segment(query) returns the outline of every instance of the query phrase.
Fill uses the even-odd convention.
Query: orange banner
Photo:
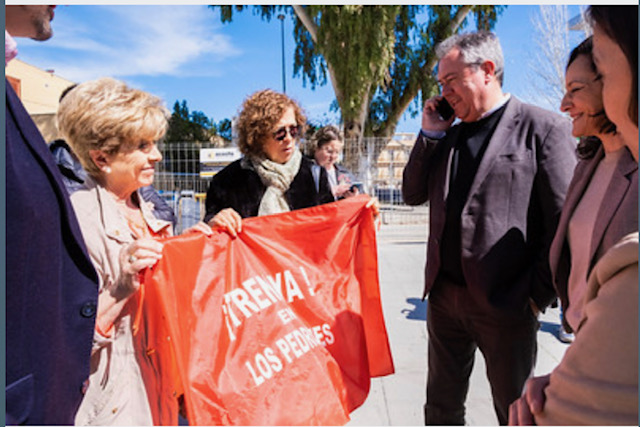
[[[162,259],[144,278],[148,301],[157,301],[168,323],[178,368],[183,384],[190,425],[341,425],[349,420],[348,413],[362,404],[368,395],[371,377],[392,374],[394,369],[380,302],[375,230],[371,210],[364,206],[370,198],[364,196],[282,214],[243,220],[243,230],[235,240],[220,230],[209,237],[199,234],[184,235],[166,240]]]

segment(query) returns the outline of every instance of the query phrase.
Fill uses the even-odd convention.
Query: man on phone
[[[71,425],[83,395],[83,386],[89,375],[89,366],[97,307],[98,279],[88,254],[71,204],[60,173],[46,144],[9,82],[5,80],[6,93],[6,304],[6,424]],[[41,42],[53,36],[51,27],[55,6],[39,5],[5,6],[5,62],[9,61],[18,53],[12,37],[27,37]]]
[[[495,410],[500,424],[507,424],[509,404],[518,397],[535,364],[538,311],[546,308],[555,298],[547,261],[549,249],[576,160],[569,122],[561,116],[524,103],[502,91],[504,59],[498,38],[490,31],[453,35],[438,46],[438,80],[443,93],[426,101],[422,116],[422,127],[404,171],[402,190],[405,202],[411,206],[430,202],[430,222],[424,295],[429,294],[428,327],[428,373],[425,424],[461,425],[465,423],[465,400],[476,349],[480,348],[486,361],[488,378],[491,385]],[[450,118],[439,106],[446,100],[455,112]]]

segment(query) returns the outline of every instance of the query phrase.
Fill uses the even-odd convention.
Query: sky
[[[210,10],[206,5],[88,5],[57,6],[53,22],[54,36],[46,42],[18,39],[19,59],[43,69],[53,69],[56,74],[72,81],[79,82],[108,76],[123,80],[132,86],[162,97],[170,111],[176,100],[186,100],[190,111],[201,111],[216,122],[236,115],[243,100],[253,92],[266,88],[282,91],[282,63],[281,24],[280,20],[264,21],[250,9],[234,14],[233,22],[222,24],[218,10]],[[536,102],[531,83],[531,69],[537,66],[532,60],[532,52],[536,49],[532,18],[539,9],[537,5],[509,5],[500,17],[494,30],[500,38],[505,58],[505,90],[527,101]],[[301,104],[311,121],[317,124],[338,123],[339,115],[329,110],[334,98],[330,82],[313,90],[309,85],[304,87],[302,78],[293,76],[293,18],[289,16],[284,19],[286,93]],[[412,118],[406,112],[397,128],[397,132],[417,132],[420,124],[419,116]],[[573,5],[569,7],[569,17],[579,14],[579,6]]]

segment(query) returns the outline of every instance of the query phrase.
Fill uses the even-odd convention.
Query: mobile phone
[[[351,186],[349,191],[354,192],[354,189],[358,189],[359,194],[364,192],[363,188],[363,184],[360,182],[354,182]]]
[[[446,121],[450,119],[454,114],[454,110],[445,98],[442,98],[438,103],[436,107],[436,110],[439,114],[442,119]]]

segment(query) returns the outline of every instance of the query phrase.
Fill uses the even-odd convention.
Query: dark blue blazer
[[[6,424],[73,424],[75,414],[83,396],[82,392],[83,382],[88,378],[98,293],[98,279],[86,249],[74,212],[57,167],[41,135],[8,82],[6,82],[6,143],[5,148],[6,170]]]

